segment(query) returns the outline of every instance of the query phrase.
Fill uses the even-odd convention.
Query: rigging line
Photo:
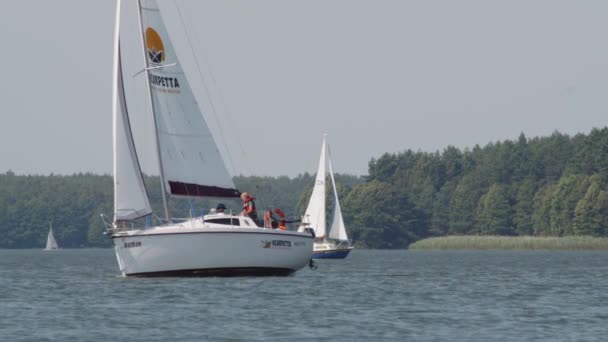
[[[229,125],[233,126],[237,126],[231,115],[225,100],[223,94],[219,89],[217,82],[213,74],[210,62],[206,58],[206,63],[208,67],[209,73],[209,77],[211,80],[213,85],[218,91],[218,95],[220,104],[228,120]],[[238,135],[236,135],[236,141],[239,148],[241,154],[244,158],[244,163],[242,163],[242,168],[246,169],[250,176],[254,174],[248,162],[248,156]],[[198,45],[196,46],[202,46],[196,35],[195,34],[194,39]],[[185,21],[182,17],[178,7],[178,11],[180,14],[180,19],[182,19],[182,27]],[[197,61],[197,68],[198,66],[198,59]],[[200,67],[199,72],[200,74]]]
[[[212,114],[217,123],[219,130],[220,134],[220,138],[225,147],[230,165],[233,171],[233,176],[235,176],[236,170],[234,162],[231,155],[230,150],[226,141],[222,127],[222,126],[218,117],[214,102],[212,99],[210,91],[206,83],[201,70],[198,60],[196,56],[190,36],[187,29],[186,29],[184,20],[180,9],[176,2],[173,3],[178,13],[181,25],[186,37],[193,57],[197,68],[198,73],[205,90],[211,109]]]

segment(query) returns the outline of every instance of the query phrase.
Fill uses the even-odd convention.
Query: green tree
[[[354,241],[372,248],[405,248],[408,244],[425,236],[425,222],[421,218],[421,214],[409,200],[407,194],[401,192],[389,183],[374,180],[355,187],[344,200],[344,215],[345,221],[350,222],[350,235]]]
[[[530,177],[518,183],[513,184],[514,194],[513,217],[512,222],[513,222],[514,230],[517,235],[532,235],[534,231],[532,217],[534,201],[534,196],[537,190],[537,183]]]
[[[551,225],[551,204],[556,186],[553,184],[547,184],[538,190],[534,196],[533,205],[532,221],[533,227],[534,235],[543,236],[550,236],[552,232]]]
[[[449,217],[449,234],[454,234],[458,235],[475,233],[479,232],[476,225],[475,213],[481,194],[482,188],[479,183],[479,179],[475,174],[471,173],[464,176],[457,185],[450,200]]]
[[[512,225],[511,219],[512,219],[511,207],[509,200],[508,192],[505,186],[497,184],[493,184],[489,189],[487,193],[482,196],[479,202],[477,213],[477,224],[480,230],[480,233],[484,235],[513,235],[514,231]]]
[[[557,184],[553,196],[551,203],[550,218],[552,235],[574,235],[573,226],[574,211],[577,204],[583,197],[589,186],[589,181],[587,176],[581,175],[571,175],[569,176],[563,176]]]
[[[575,235],[590,235],[601,236],[607,233],[608,227],[608,192],[602,190],[603,185],[599,176],[593,176],[590,181],[591,183],[582,199],[577,204],[574,211],[573,227]]]

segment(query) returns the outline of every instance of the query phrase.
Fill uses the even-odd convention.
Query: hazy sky
[[[316,170],[322,134],[328,133],[336,172],[365,174],[370,157],[406,149],[433,151],[451,145],[463,147],[517,137],[521,131],[528,136],[548,135],[555,130],[571,134],[605,126],[608,120],[608,0],[500,0],[455,1],[451,0],[318,0],[298,1],[280,0],[232,1],[160,0],[160,4],[180,59],[222,150],[229,150],[228,166],[235,174],[290,175]],[[0,15],[0,41],[2,45],[2,80],[0,84],[0,172],[37,174],[87,172],[110,173],[112,169],[111,112],[112,53],[115,1],[106,0],[6,0]],[[145,172],[157,169],[142,77],[126,76],[135,136]],[[133,0],[124,0],[123,38],[125,72],[132,75],[143,66]]]

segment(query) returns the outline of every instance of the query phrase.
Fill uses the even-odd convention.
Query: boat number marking
[[[141,247],[141,241],[135,241],[131,242],[124,242],[124,248],[128,248]]]

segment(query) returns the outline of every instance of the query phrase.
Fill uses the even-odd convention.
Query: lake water
[[[215,340],[371,340],[448,341],[607,341],[608,334],[608,252],[602,252],[482,251],[426,252],[355,250],[343,261],[319,260],[317,270],[305,269],[287,278],[125,278],[119,276],[116,260],[111,249],[84,249],[47,252],[36,250],[0,250],[0,341],[190,341]]]

